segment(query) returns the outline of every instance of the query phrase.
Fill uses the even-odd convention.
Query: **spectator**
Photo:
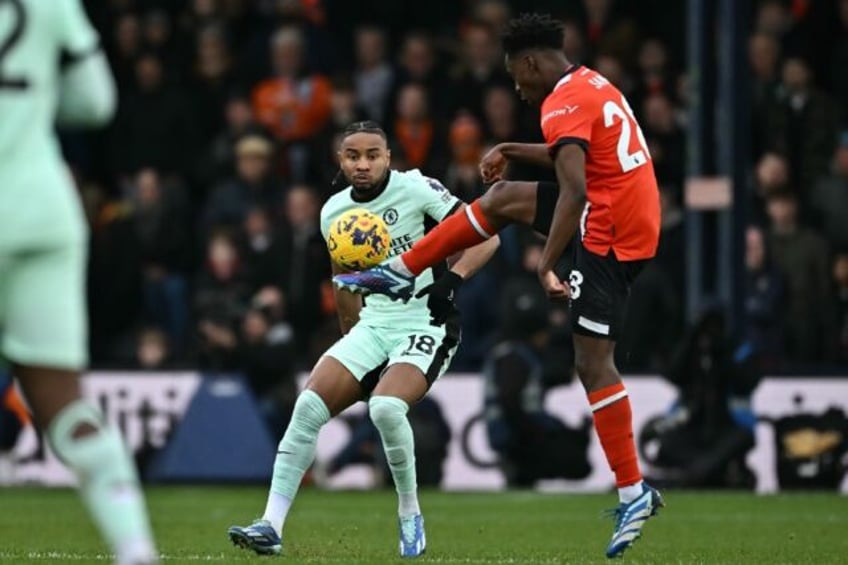
[[[753,155],[757,156],[761,155],[767,143],[769,132],[767,128],[768,112],[777,102],[779,85],[778,65],[780,54],[780,46],[776,39],[771,35],[764,33],[757,33],[749,41],[749,63],[752,71],[751,84],[752,106]]]
[[[848,249],[848,201],[848,132],[843,132],[833,157],[831,173],[818,181],[812,191],[809,202],[812,215],[813,225],[819,226],[823,233],[836,248]]]
[[[583,0],[586,18],[586,33],[587,47],[591,59],[597,53],[604,53],[611,54],[624,63],[626,68],[635,68],[634,56],[637,51],[638,30],[632,20],[613,9],[613,0]]]
[[[323,285],[329,278],[329,259],[324,240],[320,232],[319,219],[320,206],[316,192],[311,187],[300,185],[291,188],[286,197],[285,208],[285,228],[281,235],[283,246],[285,250],[283,288],[287,296],[290,307],[289,319],[294,328],[298,344],[298,351],[306,351],[313,332],[320,326],[322,319],[321,294]]]
[[[142,330],[139,334],[136,346],[134,364],[136,369],[147,371],[156,371],[170,368],[171,357],[171,353],[168,346],[168,339],[165,333],[159,329],[154,327],[149,327]]]
[[[654,164],[655,171],[659,184],[683,185],[685,165],[685,137],[683,131],[676,122],[674,109],[668,97],[660,93],[650,95],[645,101],[643,113],[645,135]]]
[[[150,166],[165,173],[186,173],[192,162],[196,145],[193,110],[181,89],[165,82],[161,60],[155,55],[147,54],[140,57],[135,64],[136,88],[127,95],[120,106],[113,128],[112,159],[113,167],[117,173],[128,176],[142,166]]]
[[[647,104],[647,99],[657,95],[663,95],[667,98],[673,97],[676,89],[676,82],[672,73],[669,68],[668,55],[665,45],[659,39],[649,39],[643,42],[639,50],[638,65],[638,78],[632,96],[632,103],[637,109]]]
[[[278,209],[281,196],[280,186],[271,178],[270,165],[273,148],[271,143],[260,135],[248,135],[238,141],[235,147],[236,159],[236,176],[215,188],[210,195],[203,216],[205,233],[216,227],[240,227],[251,208],[260,207],[270,211]]]
[[[354,74],[356,97],[369,119],[381,122],[385,116],[386,110],[394,79],[394,71],[386,59],[386,37],[384,32],[378,28],[369,26],[356,29],[355,36],[356,70]]]
[[[790,361],[811,363],[825,358],[828,335],[832,335],[832,298],[829,273],[830,264],[826,242],[814,231],[799,224],[797,199],[791,192],[772,193],[767,202],[767,210],[771,223],[767,246],[772,251],[775,264],[780,270],[787,283],[786,334],[786,355]]]
[[[285,146],[286,163],[293,178],[300,181],[305,177],[309,162],[308,140],[323,128],[329,116],[331,87],[328,79],[322,75],[311,73],[304,63],[304,38],[300,29],[293,27],[283,27],[273,37],[271,43],[273,77],[261,82],[253,91],[253,104],[257,120],[271,131]]]
[[[626,96],[629,96],[633,89],[630,79],[627,76],[620,61],[612,56],[604,54],[599,54],[595,59],[594,66],[595,70],[606,78]]]
[[[578,24],[572,20],[568,20],[564,22],[563,31],[563,51],[570,62],[579,64],[583,64],[587,63],[585,42],[582,30]]]
[[[419,168],[426,174],[435,177],[441,177],[444,172],[445,161],[438,142],[442,133],[431,112],[426,90],[419,84],[409,83],[400,90],[397,105],[397,117],[391,130],[395,151],[393,157],[403,163],[405,168]]]
[[[252,134],[265,136],[266,132],[255,120],[249,98],[236,92],[228,98],[223,109],[223,129],[219,130],[210,143],[206,155],[200,164],[198,173],[196,177],[203,184],[207,185],[223,177],[231,175],[236,169],[235,149],[239,140]]]
[[[206,265],[197,282],[194,301],[198,335],[198,363],[201,369],[207,371],[230,371],[238,368],[238,340],[236,329],[247,306],[249,288],[244,277],[242,261],[233,238],[227,232],[217,232],[210,237],[207,248]]]
[[[162,60],[169,75],[185,64],[182,48],[178,39],[174,37],[171,17],[167,11],[160,9],[153,9],[146,13],[143,19],[143,33],[146,45],[150,51],[154,53]]]
[[[510,6],[506,0],[476,0],[473,5],[472,10],[473,18],[476,20],[486,24],[491,29],[500,34],[505,28],[507,23],[511,16]]]
[[[141,26],[138,16],[132,13],[125,13],[118,18],[114,26],[113,35],[114,46],[110,51],[110,62],[115,75],[121,98],[129,93],[134,83],[133,74],[134,62],[140,54],[142,49]]]
[[[484,92],[493,86],[501,85],[510,88],[511,80],[505,71],[498,39],[493,30],[487,25],[480,22],[473,22],[463,30],[460,65],[456,70],[452,81],[454,113],[459,110],[465,110],[479,119],[483,118],[482,103]]]
[[[235,81],[233,70],[233,59],[224,28],[220,26],[209,26],[199,31],[196,39],[192,93],[192,102],[196,108],[196,114],[203,139],[209,139],[218,133],[223,128],[224,108]]]
[[[518,135],[518,129],[516,99],[511,89],[501,86],[494,86],[486,91],[484,95],[484,108],[485,122],[488,126],[487,135],[487,141],[492,145],[503,142],[514,141]]]
[[[484,188],[479,169],[479,161],[483,151],[482,140],[482,132],[478,121],[469,115],[463,114],[455,119],[450,129],[449,137],[452,159],[443,178],[450,191],[468,204],[483,194]]]
[[[430,111],[435,115],[443,115],[450,106],[449,98],[450,92],[445,86],[447,80],[439,67],[433,41],[429,35],[419,32],[414,32],[409,34],[404,38],[400,53],[394,86],[389,98],[388,110],[386,114],[385,121],[389,126],[395,122],[399,106],[400,95],[405,86],[411,83],[419,85],[424,91],[429,100]]]
[[[177,191],[179,187],[170,187],[167,194],[157,171],[150,168],[141,170],[136,176],[132,197],[135,206],[134,219],[136,238],[139,245],[146,322],[164,329],[176,355],[183,354],[188,324],[186,273],[188,269],[190,252],[189,233]]]
[[[798,57],[791,57],[784,63],[777,103],[771,107],[767,120],[767,130],[770,141],[770,149],[784,154],[789,161],[790,184],[802,193],[811,189],[819,177],[827,173],[829,157],[833,154],[839,120],[836,108],[829,96],[813,87],[810,68],[804,60]]]
[[[245,254],[245,270],[248,275],[251,288],[255,290],[266,287],[281,287],[284,281],[286,254],[283,242],[277,232],[273,227],[267,210],[261,207],[254,207],[245,216],[243,232],[246,239]]]
[[[773,265],[766,243],[766,237],[761,229],[753,226],[746,230],[745,268],[746,274],[745,320],[746,334],[745,344],[750,347],[761,371],[773,371],[779,369],[782,363],[783,347],[783,314],[785,299],[784,281],[782,275]]]

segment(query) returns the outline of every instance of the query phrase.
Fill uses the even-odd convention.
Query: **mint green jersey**
[[[323,207],[321,213],[321,230],[326,241],[332,221],[345,212],[355,208],[364,208],[382,217],[391,236],[391,245],[388,257],[394,257],[410,249],[414,243],[423,237],[428,227],[436,224],[452,213],[461,205],[461,201],[454,196],[437,180],[424,176],[417,169],[405,172],[391,170],[388,184],[377,196],[367,201],[356,201],[350,186],[330,198]],[[382,295],[367,296],[365,305],[360,313],[360,322],[374,327],[403,328],[419,327],[429,324],[430,315],[426,303],[426,298],[413,298],[407,303],[392,300]],[[416,291],[432,283],[433,275],[432,269],[427,269],[415,280]]]
[[[69,68],[87,68],[78,62],[99,54],[99,37],[87,19],[80,0],[0,0],[0,252],[9,252],[52,244],[63,239],[84,240],[85,228],[72,179],[64,163],[54,129],[58,110],[69,100],[83,100],[86,107],[99,94],[92,89],[92,83],[111,85],[109,74],[101,81],[88,81],[70,88],[60,65],[60,61],[71,61]]]

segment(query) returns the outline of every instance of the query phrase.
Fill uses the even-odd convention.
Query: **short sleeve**
[[[320,215],[320,227],[322,235],[325,241],[328,239],[332,218],[330,216],[330,212],[327,205],[322,207]]]
[[[455,212],[461,205],[462,201],[452,194],[439,180],[429,177],[423,175],[419,175],[421,180],[419,184],[418,192],[422,200],[422,207],[426,215],[438,222],[442,221],[448,216]]]
[[[571,143],[579,145],[586,152],[591,141],[594,112],[592,106],[589,101],[579,100],[565,100],[563,96],[546,102],[541,119],[541,125],[546,144],[553,157],[557,149],[563,145]]]
[[[60,28],[60,46],[71,59],[83,58],[89,54],[98,50],[100,46],[100,37],[90,22],[83,6],[81,0],[59,0],[56,4],[61,7],[56,13],[60,16],[57,23]]]

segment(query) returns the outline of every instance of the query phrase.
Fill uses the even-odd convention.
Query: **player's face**
[[[343,140],[339,152],[340,167],[348,182],[357,189],[367,190],[375,187],[380,184],[385,177],[390,164],[390,152],[387,147],[386,141],[378,134],[362,132],[350,135]]]
[[[511,58],[508,54],[505,58],[506,69],[512,77],[515,83],[515,88],[522,99],[533,105],[541,105],[546,95],[542,83],[542,79],[536,59],[531,55],[524,53]]]

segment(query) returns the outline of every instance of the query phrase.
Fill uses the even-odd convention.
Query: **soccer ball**
[[[328,250],[334,262],[344,268],[353,271],[359,271],[367,269],[381,263],[387,256],[391,240],[386,224],[379,216],[363,208],[357,208],[345,212],[336,218],[331,224],[327,241]]]

